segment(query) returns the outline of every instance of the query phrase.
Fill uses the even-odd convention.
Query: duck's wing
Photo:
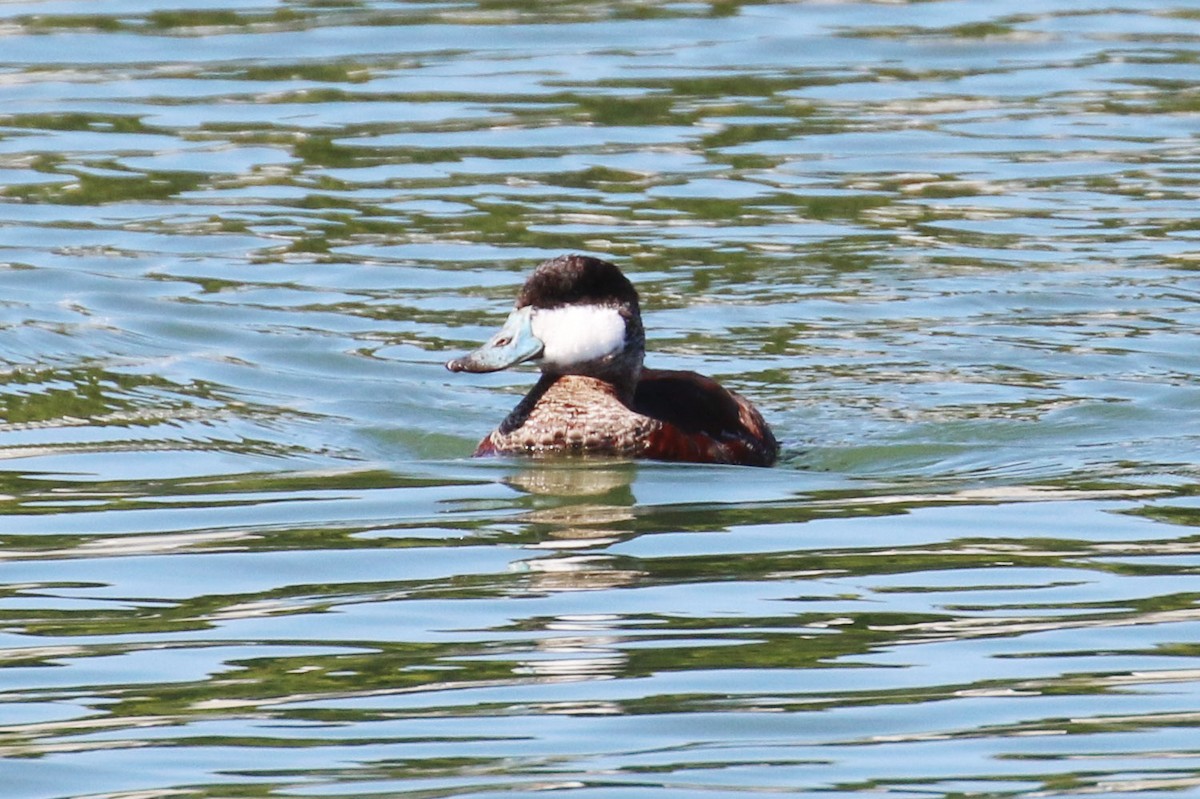
[[[743,397],[726,389],[712,379],[691,371],[645,369],[637,386],[633,403],[633,411],[663,422],[648,444],[647,457],[663,459],[768,466],[775,462],[778,452],[778,444],[769,426],[755,407]]]

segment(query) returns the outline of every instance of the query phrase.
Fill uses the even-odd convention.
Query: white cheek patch
[[[534,310],[531,322],[532,333],[545,344],[541,359],[544,364],[559,367],[569,367],[621,351],[625,344],[625,321],[616,308],[599,306],[564,306],[559,308]]]

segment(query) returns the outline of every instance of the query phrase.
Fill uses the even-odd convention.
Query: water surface
[[[784,793],[1009,796],[1200,794],[1200,491],[1200,113],[1200,16],[1191,5],[1148,2],[694,3],[28,1],[0,3],[0,783],[5,798],[496,796],[556,790],[594,798]],[[469,453],[535,379],[529,371],[452,376],[442,363],[490,335],[533,264],[568,251],[615,260],[640,289],[652,366],[708,372],[758,403],[785,447],[772,470],[644,463],[469,460]]]

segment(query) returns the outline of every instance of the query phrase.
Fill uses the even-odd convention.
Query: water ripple
[[[480,796],[572,789],[601,796],[796,793],[1048,796],[1197,791],[1198,462],[1196,62],[1200,17],[1187,5],[933,2],[907,4],[236,2],[218,8],[185,3],[31,0],[0,7],[0,459],[0,783],[13,799],[381,795]],[[709,372],[759,403],[785,445],[777,470],[602,462],[469,461],[466,456],[533,380],[527,371],[456,379],[441,364],[490,335],[533,262],[571,250],[612,257],[640,289],[653,366]]]

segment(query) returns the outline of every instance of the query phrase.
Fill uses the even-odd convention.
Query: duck
[[[780,450],[770,426],[751,402],[710,378],[691,371],[645,368],[645,336],[636,288],[616,265],[596,257],[573,254],[556,257],[537,266],[524,283],[504,325],[480,348],[445,364],[451,372],[488,373],[530,362],[540,367],[540,379],[496,429],[481,440],[473,455],[532,456],[578,455],[680,462],[772,466]]]

